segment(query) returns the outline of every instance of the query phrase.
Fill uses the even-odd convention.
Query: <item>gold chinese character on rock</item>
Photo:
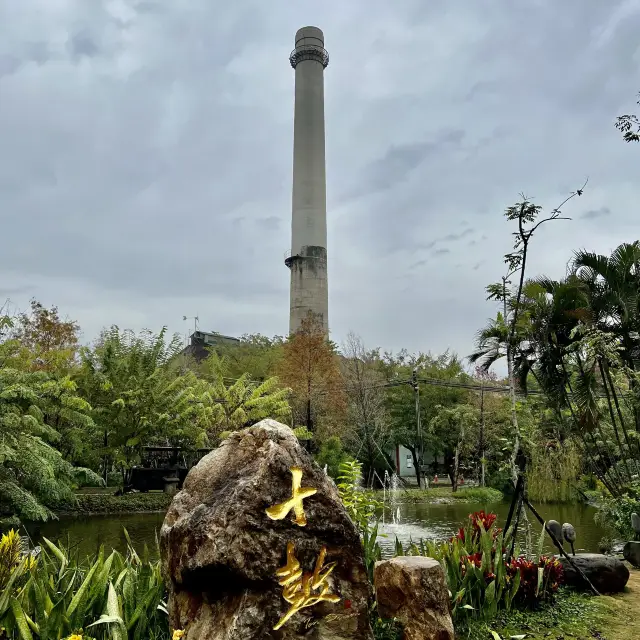
[[[292,467],[290,471],[292,475],[292,497],[286,501],[273,506],[266,509],[266,513],[272,520],[283,520],[293,508],[295,515],[295,523],[299,526],[305,526],[307,523],[303,505],[303,500],[318,492],[316,488],[301,488],[303,470],[298,467]]]
[[[312,606],[322,601],[334,603],[340,601],[340,596],[330,593],[330,587],[327,580],[337,563],[333,561],[323,568],[324,560],[326,556],[326,547],[321,548],[313,573],[303,573],[301,566],[295,555],[294,544],[290,542],[287,545],[287,562],[285,566],[277,570],[276,575],[279,580],[279,584],[283,586],[283,598],[291,605],[286,614],[282,617],[273,630],[278,630],[297,612],[304,608]]]

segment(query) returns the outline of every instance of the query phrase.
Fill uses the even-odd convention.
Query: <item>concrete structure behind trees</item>
[[[189,344],[182,350],[182,354],[193,358],[199,362],[205,359],[209,356],[211,349],[216,350],[216,347],[226,345],[238,345],[241,343],[240,339],[230,336],[223,335],[216,332],[195,331],[189,338]]]
[[[310,315],[328,332],[327,244],[325,152],[324,99],[324,70],[328,64],[329,56],[324,47],[324,35],[318,27],[305,27],[298,30],[295,39],[295,47],[290,56],[290,62],[295,71],[295,98],[292,209],[292,239],[291,250],[284,262],[291,272],[290,297],[290,332],[294,333],[300,328],[302,321]]]

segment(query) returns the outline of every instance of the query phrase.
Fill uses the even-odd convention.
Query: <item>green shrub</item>
[[[402,626],[395,620],[388,620],[374,617],[372,621],[372,629],[375,640],[402,640],[403,634]]]
[[[378,535],[378,522],[375,518],[376,514],[381,512],[383,507],[382,503],[376,500],[372,492],[363,490],[361,486],[361,475],[362,465],[356,461],[344,462],[340,467],[338,490],[341,499],[350,517],[359,529],[362,540],[365,565],[371,582],[373,583],[373,573],[375,562],[379,561],[382,557],[381,549],[377,541]]]
[[[372,492],[366,491],[361,487],[361,473],[362,465],[355,461],[348,461],[340,465],[338,480],[338,489],[340,497],[350,517],[358,527],[361,533],[369,530],[371,522],[377,511],[381,510],[383,506],[381,502],[376,500]]]
[[[580,478],[578,486],[582,491],[595,491],[598,487],[598,481],[597,477],[593,474],[583,474]]]
[[[114,551],[106,559],[102,548],[93,559],[81,562],[66,549],[58,546],[45,538],[37,558],[27,555],[17,564],[13,563],[11,573],[0,596],[0,627],[4,627],[10,638],[50,640],[79,636],[89,640],[89,635],[95,639],[118,638],[122,640],[165,640],[170,637],[165,602],[165,590],[162,582],[159,561],[149,561],[147,552],[141,558],[130,545],[126,556]],[[18,591],[13,588],[20,584]]]
[[[631,523],[631,515],[633,512],[640,514],[640,482],[635,481],[626,493],[618,498],[607,497],[603,496],[600,502],[598,511],[595,517],[596,523],[603,527],[614,531],[625,540],[632,540],[634,537],[634,533]]]
[[[434,487],[427,489],[420,489],[414,488],[398,491],[394,497],[395,504],[408,503],[428,503],[463,502],[473,504],[486,505],[497,502],[503,501],[503,494],[498,490],[487,487],[468,487],[460,488],[454,494],[449,487]],[[378,490],[377,495],[382,494]]]
[[[510,468],[506,465],[495,470],[493,473],[489,474],[486,480],[487,485],[498,490],[505,495],[511,495],[514,489],[512,475]]]
[[[77,504],[66,510],[58,513],[89,514],[114,513],[134,513],[166,511],[173,496],[158,492],[151,493],[132,493],[119,496],[106,494],[77,494]]]
[[[339,479],[341,465],[353,460],[344,450],[340,438],[333,436],[323,442],[316,457],[317,464],[323,468],[326,464],[328,474],[335,480]]]
[[[482,511],[470,514],[468,524],[460,529],[457,535],[445,542],[421,541],[419,545],[411,544],[408,549],[409,555],[421,555],[434,558],[441,562],[452,598],[452,614],[457,621],[471,618],[492,619],[500,609],[509,610],[515,601],[526,608],[548,599],[557,591],[562,581],[562,566],[557,560],[540,555],[530,559],[518,554],[506,564],[504,554],[512,539],[509,531],[505,536],[501,529],[494,526],[497,515]],[[399,555],[405,552],[397,540],[395,552]],[[541,549],[544,539],[542,533],[539,544]]]

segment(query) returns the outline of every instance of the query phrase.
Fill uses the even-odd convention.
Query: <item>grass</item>
[[[66,514],[104,514],[157,512],[166,511],[173,496],[160,492],[150,492],[148,493],[133,493],[120,496],[89,493],[76,495],[77,503],[59,512]]]
[[[474,621],[466,628],[458,630],[457,636],[471,640],[484,640],[491,637],[491,630],[497,632],[501,639],[521,635],[529,639],[554,638],[599,638],[598,634],[603,629],[608,611],[606,604],[593,596],[565,591],[560,591],[553,603],[547,604],[534,611],[515,610],[500,613],[498,617],[489,623]]]
[[[427,489],[420,489],[416,488],[404,489],[400,489],[394,497],[394,502],[399,504],[406,503],[456,503],[485,504],[495,502],[499,502],[503,500],[503,494],[499,491],[495,489],[484,487],[466,487],[460,488],[456,493],[452,492],[450,487],[434,487]],[[382,491],[377,491],[375,496],[379,499],[382,495]]]
[[[625,592],[611,596],[596,597],[566,590],[559,593],[554,602],[546,605],[535,611],[513,610],[509,612],[503,612],[494,620],[488,623],[475,621],[465,628],[457,629],[457,638],[472,640],[492,639],[491,631],[496,632],[502,640],[521,635],[529,640],[588,639],[609,640],[627,640],[640,637],[640,571],[632,569],[630,579]]]

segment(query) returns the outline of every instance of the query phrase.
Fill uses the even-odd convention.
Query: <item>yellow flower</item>
[[[67,640],[83,640],[83,635],[73,634],[67,638],[69,639]]]
[[[174,630],[172,637],[172,640],[179,640],[184,636],[185,632],[184,630]]]

